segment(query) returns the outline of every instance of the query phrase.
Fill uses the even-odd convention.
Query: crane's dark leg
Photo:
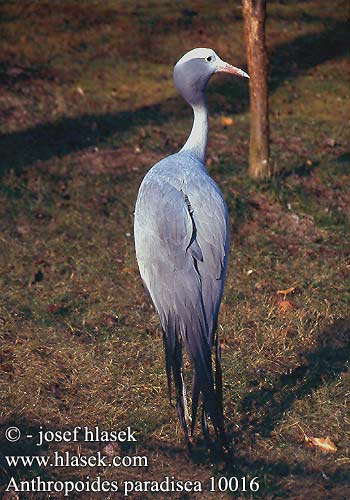
[[[165,353],[166,372],[167,376],[168,394],[168,398],[169,396],[170,403],[172,403],[172,394],[171,381],[172,359],[172,355],[170,347],[169,347],[167,338],[166,333],[163,328],[163,342]]]
[[[222,383],[222,379],[221,356],[221,352],[219,336],[218,332],[216,330],[215,339],[215,383],[216,395],[219,408],[222,415],[223,413],[223,404]]]
[[[215,338],[215,382],[216,394],[219,410],[222,417],[222,425],[220,425],[219,431],[221,443],[221,447],[225,448],[226,452],[230,452],[230,447],[227,438],[224,426],[223,411],[223,404],[222,381],[221,354],[219,334],[216,329]]]
[[[219,430],[220,436],[222,444],[226,449],[227,441],[224,425],[223,408],[222,378],[221,357],[221,353],[219,336],[217,331],[215,341],[215,362],[216,366],[215,371],[215,382],[217,402],[219,410],[222,420]]]
[[[182,371],[183,367],[182,342],[176,317],[170,315],[168,319],[163,325],[163,339],[165,350],[165,357],[168,386],[168,390],[170,402],[172,402],[172,393],[171,388],[173,375],[176,394],[176,406],[178,415],[184,434],[186,445],[190,451],[191,445],[189,438],[187,422],[190,420],[187,403],[185,384]]]
[[[183,361],[182,352],[182,346],[181,341],[176,336],[175,343],[174,357],[172,365],[177,401],[176,406],[180,422],[184,433],[185,441],[190,452],[192,447],[189,439],[188,428],[186,420],[186,413],[188,414],[188,410],[186,411],[187,402],[185,401],[186,393],[184,387],[184,383],[182,373],[182,365]]]

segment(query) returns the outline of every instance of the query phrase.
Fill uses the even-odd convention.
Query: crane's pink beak
[[[217,67],[216,72],[224,72],[228,73],[245,78],[250,78],[248,74],[239,68],[233,66],[223,61],[219,61]]]

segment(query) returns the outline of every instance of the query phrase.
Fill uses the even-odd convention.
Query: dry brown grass
[[[240,4],[191,2],[196,17],[174,3],[144,1],[137,7],[129,2],[84,3],[2,2],[3,22],[0,111],[3,121],[1,126],[0,251],[0,365],[1,375],[0,412],[3,450],[7,453],[37,453],[31,441],[9,446],[2,433],[12,423],[28,433],[43,429],[72,429],[75,425],[116,429],[132,426],[139,438],[135,447],[123,446],[122,454],[148,455],[150,466],[142,470],[104,468],[18,469],[16,478],[29,478],[39,473],[47,479],[84,478],[87,474],[116,479],[162,479],[165,475],[202,480],[206,491],[196,495],[173,494],[177,499],[230,499],[343,500],[349,497],[350,444],[349,393],[350,326],[349,181],[348,130],[349,91],[346,80],[348,62],[345,56],[345,2],[270,2],[268,32],[272,63],[271,94],[272,147],[277,176],[271,181],[257,185],[246,179],[248,137],[247,88],[226,78],[214,80],[207,91],[212,116],[208,156],[210,171],[225,193],[232,221],[232,253],[220,319],[224,372],[225,413],[236,456],[232,466],[210,465],[201,440],[193,461],[186,455],[175,409],[168,403],[161,334],[156,316],[143,291],[136,266],[132,236],[133,210],[138,186],[146,170],[161,157],[179,148],[190,126],[191,114],[175,93],[171,79],[171,65],[181,53],[196,45],[212,46],[234,65],[244,61]],[[258,495],[208,492],[210,475],[259,476],[262,488]],[[107,444],[79,443],[48,445],[44,452],[67,449],[82,453],[102,452]],[[326,455],[306,444],[305,436],[332,438],[338,448],[336,454]],[[223,127],[220,116],[233,116],[233,126]],[[295,292],[284,297],[276,292],[294,286]],[[2,464],[3,484],[8,482],[9,470]],[[152,494],[134,494],[128,498],[155,498]],[[49,498],[29,494],[20,498]]]

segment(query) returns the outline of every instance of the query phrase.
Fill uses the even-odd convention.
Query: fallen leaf
[[[335,444],[333,443],[329,437],[325,438],[318,438],[305,436],[305,439],[308,444],[315,447],[320,448],[321,451],[325,453],[335,453],[337,452],[337,448]]]
[[[129,267],[124,267],[121,271],[122,273],[126,273],[131,274],[133,273],[133,269]]]
[[[118,322],[119,320],[118,316],[114,315],[105,315],[102,321],[102,323],[104,326],[111,327],[115,326]]]
[[[12,363],[4,363],[0,365],[0,369],[4,372],[9,373],[14,371],[14,367],[13,367]]]
[[[295,291],[295,287],[290,287],[290,288],[283,290],[278,290],[277,293],[278,294],[284,295],[285,296],[289,294],[294,292]]]
[[[233,118],[231,117],[225,116],[221,116],[220,121],[221,125],[224,126],[232,126],[234,122]]]

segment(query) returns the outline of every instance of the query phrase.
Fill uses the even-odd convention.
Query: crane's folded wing
[[[203,259],[197,262],[197,267],[201,278],[202,290],[202,298],[208,325],[209,332],[211,335],[216,325],[224,284],[229,250],[229,227],[228,214],[226,204],[217,185],[210,177],[206,175],[205,187],[203,189],[203,182],[200,176],[196,176],[188,185],[184,187],[192,208],[192,216],[194,224],[196,228],[196,239],[202,251]]]

